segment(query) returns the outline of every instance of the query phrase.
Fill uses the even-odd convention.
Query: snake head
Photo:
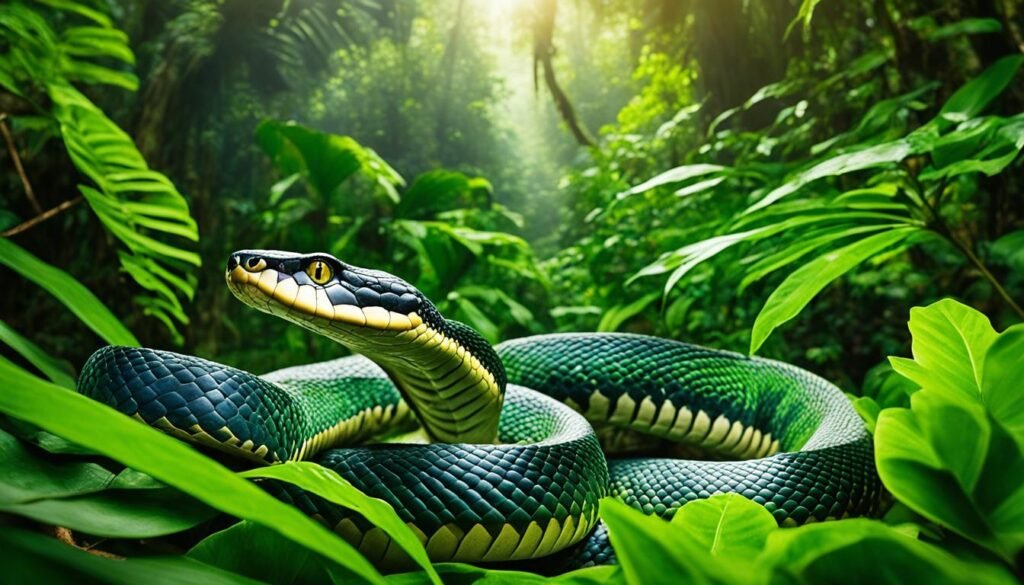
[[[507,378],[500,360],[489,342],[468,326],[444,319],[432,303],[411,284],[389,273],[351,266],[328,254],[297,254],[277,251],[243,250],[229,256],[225,277],[232,293],[251,307],[283,318],[332,339],[377,363],[387,372],[419,417],[430,438],[450,442],[491,443],[495,440]]]
[[[389,273],[352,266],[326,253],[304,254],[265,250],[243,250],[232,253],[227,262],[226,279],[230,289],[236,297],[254,308],[289,320],[323,334],[337,333],[350,335],[358,330],[400,333],[414,330],[424,323],[431,324],[441,318],[433,304],[411,284]]]

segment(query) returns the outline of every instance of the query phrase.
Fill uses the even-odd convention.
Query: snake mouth
[[[307,325],[328,324],[335,326],[362,328],[398,333],[415,330],[424,323],[419,313],[427,301],[413,286],[389,274],[348,265],[328,254],[301,255],[274,251],[253,250],[236,252],[229,256],[225,276],[229,288],[236,297],[253,308]]]

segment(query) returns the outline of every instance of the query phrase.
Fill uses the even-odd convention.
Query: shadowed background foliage
[[[1013,375],[1014,324],[1024,319],[1024,175],[1019,151],[1024,147],[1024,9],[1013,1],[744,0],[174,0],[160,3],[109,0],[18,0],[0,5],[0,255],[2,364],[37,370],[58,385],[69,386],[85,358],[104,343],[140,344],[191,353],[257,372],[339,356],[338,345],[237,304],[222,282],[227,253],[240,247],[327,252],[354,264],[388,270],[417,285],[450,318],[466,322],[493,342],[534,333],[595,330],[646,333],[793,362],[829,378],[851,394],[871,425],[888,419],[892,444],[904,441],[893,429],[920,424],[885,416],[886,408],[908,413],[910,391],[937,383],[920,368],[889,366],[888,355],[928,355],[927,344],[968,329],[979,337],[962,345],[977,373],[970,395],[989,399],[976,352],[993,351],[993,370]],[[946,548],[1013,566],[1018,539],[949,521],[900,485],[919,471],[899,471],[885,484],[915,512],[958,535]],[[1017,434],[1019,420],[967,409],[992,450],[1005,455],[1000,428]],[[907,329],[909,310],[952,296],[969,306],[935,305]],[[775,562],[786,556],[781,538],[764,553]],[[978,477],[956,475],[969,500]],[[882,542],[872,528],[850,528],[869,542]]]

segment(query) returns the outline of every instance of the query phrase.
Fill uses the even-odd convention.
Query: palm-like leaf
[[[195,285],[193,269],[201,263],[198,255],[181,247],[181,240],[198,241],[198,231],[185,199],[165,176],[150,169],[129,135],[122,130],[93,103],[72,86],[71,82],[100,83],[133,90],[138,86],[134,74],[102,65],[110,60],[133,65],[134,57],[123,31],[117,30],[106,16],[87,5],[67,0],[40,1],[49,8],[35,7],[17,2],[0,7],[0,26],[13,40],[8,51],[0,56],[0,83],[8,90],[31,99],[33,92],[43,92],[53,105],[49,114],[58,125],[72,163],[91,182],[78,188],[106,228],[127,247],[119,254],[122,267],[134,281],[151,294],[135,297],[145,313],[159,319],[177,336],[176,323],[188,323],[181,299],[191,299]],[[45,13],[50,8],[73,20],[88,20],[88,25],[68,27],[58,34],[49,24]]]

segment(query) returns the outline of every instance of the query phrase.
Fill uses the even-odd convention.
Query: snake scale
[[[144,348],[106,347],[96,352],[83,367],[78,390],[170,434],[262,464],[309,458],[335,471],[365,493],[389,502],[423,543],[432,561],[482,562],[534,559],[560,553],[566,567],[615,562],[607,535],[597,516],[599,498],[612,495],[645,512],[669,517],[685,502],[725,492],[739,493],[765,506],[783,526],[877,512],[881,493],[869,433],[841,391],[823,379],[789,364],[642,335],[589,333],[544,335],[509,341],[493,348],[469,326],[443,318],[433,304],[413,286],[392,274],[351,266],[329,255],[250,250],[232,253],[225,274],[230,291],[244,303],[312,330],[347,347],[357,355],[258,376],[200,358]],[[407,560],[386,534],[359,515],[285,483],[266,482],[267,490],[323,521],[383,568],[400,566]],[[429,441],[409,441],[417,426]],[[650,457],[657,452],[703,459]]]

